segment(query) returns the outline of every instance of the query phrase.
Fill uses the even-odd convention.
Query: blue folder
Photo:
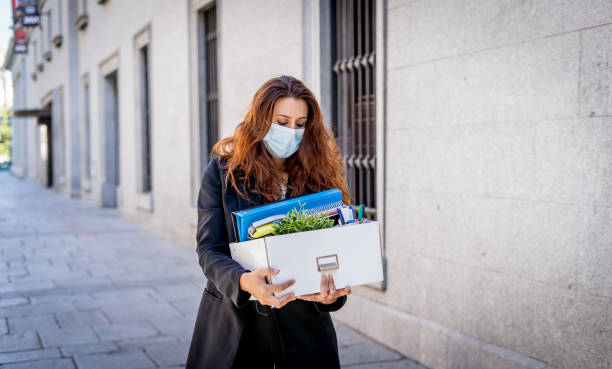
[[[244,241],[249,240],[248,231],[249,227],[255,222],[268,217],[282,214],[286,214],[294,209],[300,210],[300,203],[305,206],[302,208],[309,214],[317,213],[333,209],[342,206],[342,191],[338,189],[333,189],[320,192],[292,198],[280,201],[232,212],[234,229],[237,241]]]

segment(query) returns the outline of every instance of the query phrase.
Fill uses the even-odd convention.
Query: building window
[[[47,31],[46,42],[43,42],[44,37],[43,34],[43,29],[42,20],[41,18],[40,33],[40,37],[41,55],[46,61],[50,61],[52,59],[51,48],[52,37],[51,35],[52,29],[52,25],[51,10],[48,10],[45,14],[47,15],[46,30]],[[45,48],[47,49],[45,52]],[[42,59],[41,64],[42,66]]]
[[[75,24],[79,30],[83,30],[87,27],[88,23],[87,6],[87,0],[79,0],[78,3],[78,15],[76,21],[75,19]]]
[[[62,32],[62,0],[57,0],[57,32],[54,36],[52,40],[53,43],[56,47],[60,47],[62,43],[63,39]]]
[[[336,0],[331,7],[332,38],[331,43],[332,63],[331,67],[333,72],[332,85],[332,127],[338,139],[345,163],[352,204],[365,204],[365,215],[371,219],[377,219],[376,188],[376,72],[375,55],[376,47],[375,0]]]
[[[147,44],[139,49],[140,82],[141,132],[141,156],[142,160],[141,188],[141,192],[150,192],[152,188],[151,177],[152,168],[151,167],[151,135],[150,112],[150,95],[149,86],[150,82],[149,73],[149,45]]]
[[[83,137],[84,159],[84,176],[86,181],[91,181],[91,143],[90,130],[91,132],[90,123],[90,100],[89,82],[85,81],[83,88]]]
[[[199,147],[200,179],[203,174],[204,169],[209,160],[212,148],[218,139],[218,106],[217,83],[217,10],[215,2],[211,5],[203,9],[198,12],[198,72],[199,120],[198,124],[199,132]]]
[[[152,153],[153,135],[152,128],[153,124],[150,101],[152,92],[151,83],[151,49],[152,45],[151,40],[151,26],[148,25],[134,36],[135,70],[136,82],[135,95],[138,107],[135,121],[137,129],[135,146],[136,154],[137,191],[136,196],[136,207],[142,210],[149,212],[153,212],[153,170]]]

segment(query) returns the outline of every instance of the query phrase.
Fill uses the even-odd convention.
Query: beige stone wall
[[[612,281],[609,271],[612,265],[612,128],[611,107],[612,3],[605,1],[563,2],[482,1],[389,1],[388,20],[387,222],[388,290],[384,294],[361,288],[336,317],[355,325],[364,332],[432,368],[531,368],[546,363],[559,368],[597,368],[612,365]]]

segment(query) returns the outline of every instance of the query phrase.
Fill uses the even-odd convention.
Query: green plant
[[[305,204],[298,201],[300,209],[293,208],[292,211],[287,213],[287,217],[277,222],[274,227],[274,232],[270,235],[277,235],[314,230],[333,227],[334,220],[329,218],[325,218],[328,212],[313,215],[309,215],[303,208]]]

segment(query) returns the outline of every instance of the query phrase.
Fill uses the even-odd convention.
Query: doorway
[[[120,182],[119,127],[119,118],[118,113],[119,109],[118,82],[118,71],[116,70],[103,77],[104,121],[104,169],[105,179],[102,185],[102,207],[117,207],[118,203],[118,191]]]
[[[53,187],[54,183],[53,156],[53,134],[51,120],[51,116],[45,116],[43,117],[38,117],[38,123],[40,143],[40,155],[42,171],[42,181],[45,186],[49,188]],[[50,104],[47,108],[50,112],[51,109]]]

